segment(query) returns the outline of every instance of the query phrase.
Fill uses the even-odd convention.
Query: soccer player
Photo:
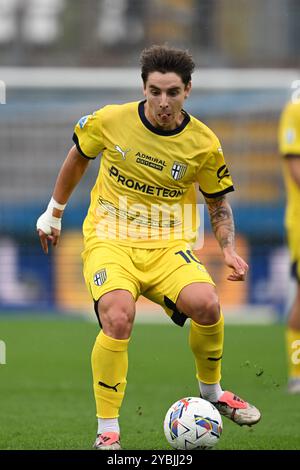
[[[279,146],[283,159],[284,177],[286,189],[287,200],[285,222],[288,243],[291,261],[291,271],[297,283],[296,295],[289,315],[286,333],[286,342],[288,354],[288,391],[291,393],[300,393],[300,226],[299,222],[300,218],[300,103],[290,101],[285,107],[281,115],[279,130]]]
[[[215,405],[221,413],[240,425],[257,423],[260,418],[259,410],[229,391],[223,391],[220,385],[224,322],[214,283],[206,269],[193,254],[191,247],[196,235],[195,213],[188,210],[196,205],[196,182],[206,201],[213,230],[222,250],[224,261],[231,270],[228,279],[232,281],[244,281],[248,268],[246,262],[236,253],[234,245],[234,225],[232,212],[225,194],[233,190],[233,183],[225,163],[219,140],[209,128],[182,109],[191,91],[191,75],[194,69],[193,59],[187,51],[161,46],[153,46],[142,52],[141,60],[144,100],[120,105],[110,105],[80,119],[75,128],[73,137],[74,143],[59,173],[48,208],[36,222],[43,250],[48,253],[48,241],[56,247],[60,234],[62,213],[69,198],[91,160],[102,154],[99,174],[91,193],[91,202],[83,227],[85,247],[83,252],[84,276],[95,305],[95,309],[101,328],[92,352],[92,366],[98,425],[95,449],[120,450],[119,412],[125,392],[128,363],[127,351],[135,315],[135,302],[141,294],[162,306],[175,324],[182,326],[186,319],[190,319],[189,344],[194,355],[201,396]]]

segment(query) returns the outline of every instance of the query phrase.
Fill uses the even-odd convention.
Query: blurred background
[[[226,160],[233,176],[236,192],[228,196],[234,210],[239,251],[248,261],[250,268],[247,283],[237,284],[226,281],[227,272],[207,221],[204,247],[200,255],[215,280],[228,319],[256,321],[280,321],[284,319],[293,288],[289,275],[289,258],[285,243],[283,220],[285,199],[277,137],[278,120],[282,107],[300,87],[300,57],[298,50],[300,39],[300,0],[155,0],[0,0],[0,280],[0,312],[25,312],[77,314],[92,318],[92,304],[83,281],[80,253],[82,248],[81,226],[89,203],[90,190],[97,174],[99,161],[94,161],[73,195],[65,213],[61,245],[46,257],[42,252],[35,231],[36,220],[48,203],[58,171],[72,143],[73,127],[81,116],[88,114],[108,103],[119,103],[142,99],[142,89],[139,68],[139,54],[144,47],[164,43],[189,49],[196,62],[192,95],[186,103],[186,110],[207,124],[218,136],[222,144]],[[141,299],[138,318],[158,318],[160,308]]]

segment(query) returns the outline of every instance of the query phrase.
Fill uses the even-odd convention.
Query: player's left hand
[[[246,277],[249,267],[247,263],[231,248],[224,248],[223,251],[225,261],[226,265],[232,269],[232,273],[227,277],[228,280],[235,281],[244,281]]]

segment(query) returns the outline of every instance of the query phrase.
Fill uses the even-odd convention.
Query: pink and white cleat
[[[105,432],[97,435],[96,440],[93,447],[98,450],[121,450],[120,441],[120,437],[119,433],[115,432]]]
[[[225,391],[221,396],[217,402],[213,402],[213,404],[218,410],[220,414],[230,419],[236,423],[240,425],[248,425],[250,426],[255,424],[261,419],[261,414],[259,410],[254,406],[250,404],[231,392]]]

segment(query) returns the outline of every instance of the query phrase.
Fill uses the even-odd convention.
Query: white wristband
[[[64,210],[67,204],[61,204],[56,201],[55,200],[52,196],[51,199],[48,205],[48,208],[46,209],[51,209],[55,208],[62,211]]]

